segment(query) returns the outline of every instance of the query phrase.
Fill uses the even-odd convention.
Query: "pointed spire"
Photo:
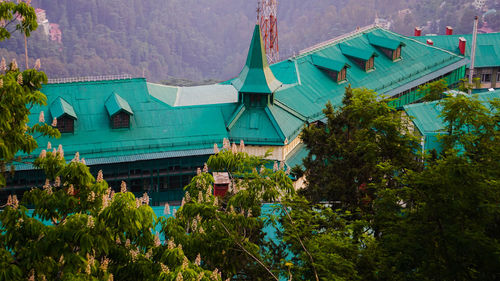
[[[246,63],[239,75],[232,83],[235,88],[240,92],[248,93],[271,94],[275,92],[282,84],[279,80],[277,80],[269,67],[262,39],[261,32],[259,25],[256,25],[254,31],[252,40],[250,46]]]

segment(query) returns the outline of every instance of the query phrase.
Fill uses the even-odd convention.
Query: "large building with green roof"
[[[370,88],[382,96],[394,97],[393,105],[398,108],[422,98],[416,90],[418,86],[437,79],[446,78],[451,85],[464,76],[467,59],[448,50],[438,48],[375,26],[366,27],[307,49],[295,56],[269,66],[264,51],[259,27],[256,25],[246,63],[237,78],[214,85],[191,87],[176,87],[149,83],[143,78],[133,78],[92,81],[59,82],[45,85],[42,90],[48,97],[48,106],[33,108],[30,120],[37,120],[41,110],[51,120],[56,117],[58,126],[63,132],[61,138],[56,140],[38,139],[39,147],[32,156],[22,155],[31,162],[50,140],[54,146],[61,144],[68,159],[77,151],[94,173],[102,169],[105,177],[111,186],[118,189],[123,179],[134,193],[149,192],[154,204],[181,199],[183,187],[214,151],[214,143],[221,147],[224,137],[237,144],[243,139],[247,153],[262,155],[271,148],[269,159],[286,163],[290,166],[299,164],[306,153],[299,137],[303,127],[323,119],[322,109],[328,101],[337,106],[341,103],[346,85]],[[42,185],[45,179],[41,173],[28,164],[18,165],[15,176],[9,179],[8,188],[1,192],[21,192],[30,187]]]

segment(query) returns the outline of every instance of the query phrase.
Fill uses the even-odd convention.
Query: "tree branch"
[[[244,252],[260,264],[276,281],[280,281],[279,280],[271,271],[266,265],[251,253],[247,250],[235,239],[234,241],[237,246],[241,248]],[[222,226],[228,235],[231,236],[231,234],[230,232],[218,216],[215,214],[216,219],[220,222]]]

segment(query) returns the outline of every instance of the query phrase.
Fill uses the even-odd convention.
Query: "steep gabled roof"
[[[233,86],[240,92],[247,93],[251,93],[270,94],[275,92],[282,84],[279,80],[276,79],[268,64],[263,43],[259,25],[255,25],[253,36],[250,46],[246,63],[239,75],[239,76],[232,81]]]
[[[321,68],[333,71],[339,72],[345,67],[351,68],[350,67],[350,65],[344,62],[338,61],[321,56],[316,55],[312,55],[311,57],[313,64]]]
[[[56,118],[58,119],[63,116],[66,115],[73,119],[77,120],[77,116],[72,105],[67,102],[67,101],[60,97],[57,97],[52,103],[50,106],[50,111],[52,118]]]
[[[391,50],[395,50],[399,47],[401,46],[405,46],[405,45],[402,41],[393,39],[383,36],[378,36],[371,33],[367,35],[370,44],[375,46],[380,47]]]
[[[122,97],[115,93],[113,93],[113,94],[109,96],[105,103],[105,106],[107,110],[110,117],[111,117],[122,111],[132,115],[134,114],[130,106],[127,101],[122,98]]]
[[[363,48],[358,48],[345,43],[338,44],[340,49],[344,55],[350,57],[363,60],[366,61],[370,59],[370,58],[374,56],[378,56],[378,54],[374,51],[369,49]]]

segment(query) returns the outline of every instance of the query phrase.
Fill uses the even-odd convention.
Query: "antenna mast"
[[[269,63],[271,64],[279,61],[278,29],[277,20],[277,12],[278,0],[259,0],[258,5],[257,11],[258,15],[258,22],[260,26],[267,58]]]

